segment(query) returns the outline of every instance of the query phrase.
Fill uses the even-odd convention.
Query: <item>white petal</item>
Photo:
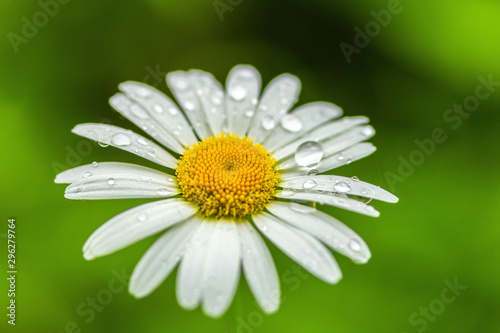
[[[226,116],[224,106],[224,91],[222,85],[209,73],[198,70],[190,70],[189,73],[191,82],[192,82],[195,89],[198,100],[207,120],[211,133],[217,135],[223,132],[223,126]]]
[[[332,284],[338,282],[341,277],[341,272],[335,260],[330,252],[317,239],[305,232],[292,226],[287,224],[271,214],[265,213],[261,213],[253,217],[255,224],[264,235],[287,255],[314,275],[324,281]]]
[[[162,127],[168,132],[175,134],[174,138],[181,143],[184,147],[197,142],[197,139],[184,115],[172,100],[160,91],[148,85],[139,82],[127,81],[119,85],[119,89],[127,95],[131,99],[140,104],[144,109],[148,111],[148,115],[152,118]]]
[[[143,198],[164,198],[178,194],[178,189],[175,177],[156,170],[131,164],[111,162],[104,162],[87,165],[72,169],[59,174],[56,178],[56,182],[72,182],[66,189],[65,197],[71,199],[89,200],[100,199]]]
[[[130,293],[139,298],[145,297],[155,290],[168,276],[182,258],[187,245],[199,222],[197,217],[193,216],[190,220],[178,224],[167,231],[153,244],[143,256],[135,268],[130,279],[129,289]]]
[[[202,297],[202,292],[204,288],[204,275],[206,263],[208,246],[216,225],[213,221],[202,221],[199,225],[186,248],[184,258],[181,262],[178,272],[176,286],[176,292],[178,301],[181,306],[187,309],[194,309],[200,304]]]
[[[113,108],[147,133],[156,140],[168,148],[178,153],[182,153],[185,149],[174,136],[171,135],[168,130],[163,127],[156,119],[152,117],[152,113],[139,104],[123,94],[117,93],[109,99],[109,103]]]
[[[324,147],[324,156],[327,157],[355,145],[356,144],[369,139],[376,133],[372,126],[366,125],[368,126],[359,126],[351,129],[340,135],[322,142],[322,146]]]
[[[175,177],[166,173],[161,172],[157,170],[134,164],[117,162],[94,162],[91,164],[85,165],[64,171],[56,176],[55,183],[70,183],[88,178],[95,175],[104,175],[127,174],[133,174],[137,177],[148,179],[150,178],[155,179],[162,179],[171,177],[175,186]]]
[[[318,165],[314,167],[315,172],[322,173],[341,166],[349,164],[352,162],[368,156],[376,151],[376,147],[371,143],[363,142],[349,148],[338,153],[322,159]],[[296,167],[288,169],[286,164],[280,164],[280,168],[284,168],[280,172],[283,177],[288,178],[286,177],[300,176],[310,173],[312,169],[305,167]]]
[[[158,164],[174,169],[176,168],[178,164],[177,159],[155,143],[129,130],[110,125],[102,124],[87,123],[78,125],[71,131],[78,135],[124,150],[135,154]]]
[[[167,83],[169,87],[178,101],[200,139],[206,138],[212,136],[212,133],[208,125],[206,117],[201,105],[196,95],[196,88],[195,83],[187,72],[179,71],[167,73]]]
[[[234,296],[238,284],[240,272],[240,243],[237,229],[234,221],[221,220],[215,221],[216,227],[211,237],[207,248],[204,279],[205,279],[202,300],[203,310],[208,316],[217,317],[223,314],[229,306]]]
[[[261,87],[261,77],[259,73],[253,66],[245,65],[237,65],[229,72],[226,83],[225,108],[226,108],[228,124],[228,131],[241,137],[245,136],[256,111]]]
[[[266,207],[271,213],[286,222],[315,236],[333,249],[359,263],[365,263],[370,259],[371,255],[370,250],[362,238],[340,221],[327,214],[320,211],[313,207],[293,202],[287,202],[275,201]]]
[[[90,260],[116,251],[178,223],[195,214],[197,210],[195,206],[181,199],[169,199],[145,204],[135,207],[117,215],[105,223],[92,234],[86,242],[83,248],[85,259]]]
[[[274,152],[279,148],[292,142],[303,135],[311,131],[312,129],[340,116],[342,113],[342,109],[335,104],[324,102],[313,102],[301,106],[291,112],[283,117],[280,122],[280,126],[277,126],[266,139],[263,145],[269,152]]]
[[[352,162],[368,156],[376,151],[376,147],[370,143],[364,142],[355,145],[339,153],[330,156],[322,160],[319,166],[315,168],[320,172],[325,172],[338,167],[349,164]]]
[[[280,303],[280,288],[278,274],[271,254],[261,237],[251,224],[246,222],[237,223],[241,243],[242,259],[244,273],[249,286],[262,309],[267,313],[272,313],[278,310]]]
[[[254,117],[248,132],[247,136],[253,139],[255,143],[261,143],[279,123],[282,117],[287,113],[297,100],[300,90],[300,81],[297,77],[290,74],[282,74],[271,81],[265,89]]]
[[[284,159],[284,158],[294,154],[298,147],[303,143],[309,141],[316,141],[318,142],[340,134],[341,133],[349,129],[361,124],[367,123],[369,119],[365,117],[345,117],[333,122],[327,123],[294,141],[284,146],[279,149],[274,153],[274,157],[278,160]]]
[[[375,185],[366,182],[360,181],[356,178],[352,178],[329,175],[317,175],[313,176],[303,176],[289,177],[285,176],[281,178],[281,183],[283,187],[296,190],[307,189],[311,191],[316,191],[341,192],[347,195],[352,195],[393,203],[397,202],[398,198],[389,192]]]
[[[281,191],[276,192],[275,196],[279,198],[294,200],[314,202],[340,208],[365,215],[374,217],[378,217],[380,214],[374,207],[354,199],[348,198],[344,195],[340,195],[331,193],[319,193],[303,192],[286,188]]]

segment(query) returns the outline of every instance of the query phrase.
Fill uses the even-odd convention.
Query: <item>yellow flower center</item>
[[[202,213],[209,217],[214,217],[218,218],[223,216],[240,217],[261,211],[270,200],[275,191],[280,175],[274,168],[275,160],[260,144],[253,144],[253,140],[246,138],[240,138],[236,135],[222,134],[218,136],[207,138],[189,147],[179,159],[179,165],[176,171],[178,181],[185,199],[199,206]]]

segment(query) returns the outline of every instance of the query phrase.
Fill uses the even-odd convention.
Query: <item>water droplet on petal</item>
[[[136,116],[142,119],[148,119],[149,117],[147,113],[142,107],[137,104],[132,104],[130,107],[130,111]]]
[[[356,252],[361,250],[361,244],[358,240],[354,239],[351,239],[348,244],[348,245],[351,250]]]
[[[127,146],[131,144],[132,143],[132,139],[127,135],[122,133],[118,133],[114,135],[113,134],[112,141],[111,141],[114,145],[121,146]]]
[[[339,240],[332,235],[331,235],[328,237],[332,243],[332,247],[335,249],[338,249],[343,248],[343,244],[341,245]]]
[[[300,119],[297,117],[293,115],[285,115],[281,120],[281,125],[284,129],[289,131],[292,132],[298,132],[302,129],[303,125]]]
[[[242,69],[241,68],[238,72],[238,76],[239,76],[244,79],[249,79],[253,77],[253,74],[251,70],[246,68]]]
[[[351,180],[355,182],[358,182],[359,180],[359,178],[358,177],[354,175],[354,176],[351,177]]]
[[[367,194],[367,190],[364,188],[363,187],[360,191],[361,194],[366,195]]]
[[[94,168],[98,167],[98,164],[95,160],[93,163],[92,161],[92,165]]]
[[[293,196],[296,192],[296,190],[294,189],[286,188],[281,191],[281,197],[288,197]]]
[[[146,154],[152,157],[156,157],[155,152],[153,149],[146,149]]]
[[[314,176],[318,174],[320,172],[316,169],[312,169],[308,171],[308,175],[310,175]]]
[[[310,179],[307,179],[303,184],[303,188],[306,189],[314,188],[317,184],[314,180]]]
[[[254,114],[254,110],[250,109],[249,109],[245,111],[245,116],[249,118],[253,116]]]
[[[348,192],[352,189],[351,188],[347,183],[343,182],[340,182],[334,186],[334,188],[337,192],[341,192],[343,193]]]
[[[107,182],[107,184],[111,186],[115,184],[115,182],[114,178],[109,178]]]
[[[84,178],[87,178],[92,176],[92,173],[90,172],[85,172],[83,175]]]
[[[138,143],[145,146],[149,144],[148,143],[147,140],[141,137],[140,136],[137,140]]]
[[[161,188],[156,191],[156,192],[158,196],[167,196],[172,193],[172,192],[165,188]]]
[[[155,112],[160,114],[164,112],[164,108],[159,104],[154,104],[156,105],[152,105],[154,106],[152,107]]]
[[[333,183],[333,178],[332,177],[328,177],[327,180],[327,182],[331,183],[332,181]]]
[[[264,118],[263,116],[262,123],[261,121],[262,127],[266,130],[272,130],[276,125],[276,121],[274,117],[270,116],[265,116]]]
[[[218,95],[220,94],[214,94],[216,95],[212,95],[210,99],[211,99],[212,103],[216,105],[220,105],[222,102],[222,96]]]
[[[175,87],[179,90],[184,90],[188,88],[189,86],[189,81],[183,78],[177,78],[174,83]]]
[[[295,160],[298,165],[308,167],[314,167],[318,165],[322,158],[324,153],[322,146],[318,142],[314,141],[306,141],[298,146],[295,152]]]
[[[110,145],[103,142],[98,142],[98,145],[102,147],[104,147],[104,148],[109,146]]]
[[[150,90],[144,87],[138,87],[134,92],[136,96],[143,98],[148,98],[152,96],[152,94]]]
[[[186,109],[191,111],[195,109],[195,104],[191,101],[186,101],[184,104],[184,105]]]
[[[366,137],[370,136],[374,134],[374,129],[371,127],[366,127],[362,130],[362,134]]]
[[[337,157],[338,160],[340,161],[344,160],[345,157],[344,156],[342,153],[339,153]]]
[[[178,111],[176,108],[172,107],[171,106],[168,110],[171,115],[175,115],[179,112]]]
[[[170,182],[173,182],[174,178],[173,180],[173,177],[169,177],[166,179]]]
[[[244,87],[240,86],[235,86],[237,87],[234,87],[229,90],[229,94],[232,99],[236,101],[240,101],[244,99],[247,95],[247,91]]]

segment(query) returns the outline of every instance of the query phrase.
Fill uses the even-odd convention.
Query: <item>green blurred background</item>
[[[499,236],[498,202],[500,198],[499,164],[500,86],[493,86],[488,97],[464,117],[449,113],[454,104],[473,103],[480,76],[500,83],[500,2],[492,0],[464,1],[402,0],[400,4],[376,0],[354,2],[343,0],[280,1],[219,0],[72,1],[45,9],[54,13],[43,23],[43,1],[1,1],[0,86],[2,123],[0,134],[3,141],[0,239],[2,276],[6,276],[6,246],[7,218],[17,219],[17,324],[14,328],[6,323],[5,309],[8,304],[6,278],[0,279],[1,332],[316,332],[500,332]],[[103,121],[136,129],[107,105],[108,98],[117,91],[117,84],[126,80],[144,81],[167,92],[162,76],[172,70],[196,68],[208,70],[224,83],[227,72],[237,63],[251,63],[261,71],[264,84],[283,71],[299,75],[303,86],[299,104],[317,100],[333,101],[344,108],[346,115],[368,115],[378,132],[372,141],[379,149],[373,156],[335,170],[335,174],[358,177],[393,191],[401,199],[397,205],[374,203],[382,214],[377,220],[336,209],[324,208],[357,231],[371,247],[373,258],[367,265],[357,265],[337,254],[344,277],[337,286],[328,285],[296,268],[295,264],[275,247],[270,247],[282,278],[283,303],[278,313],[267,317],[260,312],[245,281],[241,282],[233,305],[224,317],[215,320],[205,317],[200,310],[184,311],[175,302],[175,273],[151,296],[137,301],[125,290],[113,294],[97,312],[86,305],[88,298],[109,296],[109,284],[116,272],[130,273],[155,236],[110,256],[87,263],[80,250],[87,237],[108,218],[144,200],[100,201],[71,201],[63,198],[64,186],[52,183],[56,174],[63,169],[96,161],[120,161],[154,165],[115,148],[101,148],[69,132],[78,123]],[[444,131],[448,140],[436,144],[435,151],[427,156],[420,152],[415,140],[428,140],[437,127]],[[364,30],[367,24],[372,37],[346,59],[339,45],[355,45],[356,27]],[[455,282],[468,287],[448,303],[442,301],[442,292],[449,299],[446,282]],[[392,9],[391,21],[377,31],[373,13]],[[23,37],[24,18],[33,23],[34,16],[41,26],[27,38]],[[417,165],[409,170],[400,165],[411,159]]]

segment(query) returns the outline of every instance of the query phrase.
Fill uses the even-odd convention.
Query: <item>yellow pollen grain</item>
[[[254,144],[252,140],[246,137],[240,138],[236,135],[220,133],[221,135],[205,139],[189,147],[179,159],[179,165],[175,172],[184,198],[200,207],[200,211],[208,217],[241,217],[261,211],[270,200],[274,193],[280,177],[279,173],[275,169],[275,159],[259,144]]]

